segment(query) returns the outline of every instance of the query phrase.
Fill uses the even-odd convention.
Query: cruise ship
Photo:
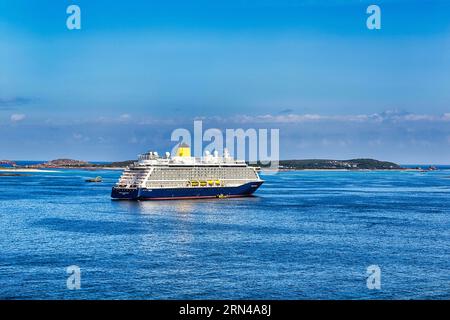
[[[212,154],[206,151],[204,157],[198,158],[192,157],[190,148],[187,144],[183,143],[178,146],[176,155],[172,157],[168,151],[162,158],[157,152],[148,152],[139,156],[138,161],[126,168],[116,184],[112,189],[111,197],[115,199],[132,200],[158,200],[181,199],[216,198],[238,197],[249,196],[253,194],[263,182],[258,174],[258,168],[249,166],[242,160],[234,160],[225,148],[223,156],[219,156],[216,150]]]

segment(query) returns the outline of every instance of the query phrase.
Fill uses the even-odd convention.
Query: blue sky
[[[92,160],[117,160],[134,158],[136,154],[151,148],[161,152],[172,148],[170,132],[179,127],[190,129],[194,118],[204,118],[204,127],[235,128],[280,128],[280,158],[334,158],[371,157],[405,163],[450,163],[450,3],[446,1],[273,1],[98,1],[29,1],[0,1],[0,158],[41,160],[64,157]],[[366,7],[373,3],[379,4],[382,14],[382,30],[367,30],[366,25]],[[66,28],[66,7],[71,4],[79,5],[82,12],[82,29],[70,31]]]

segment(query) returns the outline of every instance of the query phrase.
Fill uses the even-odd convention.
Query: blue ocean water
[[[392,299],[450,299],[450,171],[420,172],[407,171],[327,172],[308,171],[288,172],[262,176],[266,181],[253,198],[140,202],[119,202],[109,200],[110,189],[120,174],[120,171],[93,171],[57,170],[57,172],[32,173],[21,177],[0,176],[0,299]],[[81,290],[68,290],[66,267],[74,264],[81,268]],[[381,270],[381,289],[368,290],[366,283],[368,265],[378,265]],[[84,179],[100,175],[104,178],[104,183],[85,183]]]

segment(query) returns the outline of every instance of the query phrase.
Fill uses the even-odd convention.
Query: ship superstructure
[[[198,198],[214,198],[246,196],[253,194],[263,182],[258,175],[258,168],[248,166],[243,160],[234,160],[225,149],[223,156],[219,156],[217,150],[212,154],[206,151],[204,157],[198,158],[191,156],[190,147],[183,143],[178,148],[176,154],[173,158],[168,152],[162,157],[156,152],[148,152],[139,156],[139,160],[125,169],[122,175],[112,190],[112,198],[117,199],[142,200]]]

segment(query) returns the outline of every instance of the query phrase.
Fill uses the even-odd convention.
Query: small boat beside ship
[[[223,156],[219,156],[217,150],[212,154],[208,152],[201,158],[192,157],[190,147],[183,143],[178,147],[176,155],[173,157],[167,152],[164,157],[159,156],[157,152],[148,152],[139,156],[139,160],[132,165],[126,168],[116,184],[112,189],[111,197],[115,199],[130,200],[158,200],[181,199],[218,198],[239,197],[250,196],[260,187],[263,182],[258,173],[258,168],[249,166],[242,160],[234,160],[225,148]]]

